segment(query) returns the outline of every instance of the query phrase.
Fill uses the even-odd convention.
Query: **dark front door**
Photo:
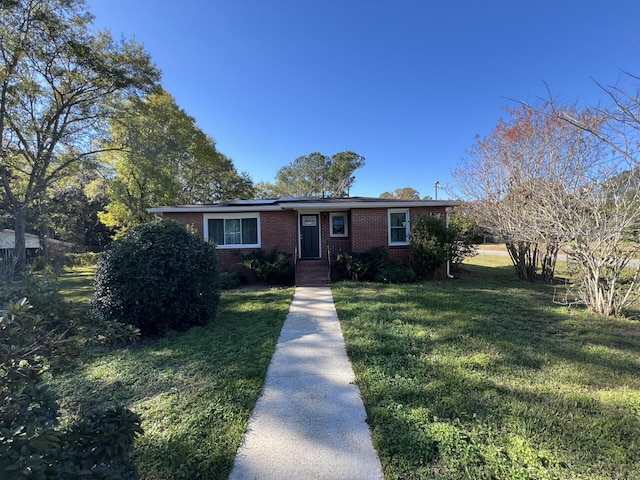
[[[306,214],[300,216],[301,246],[301,258],[320,258],[319,239],[319,214]]]

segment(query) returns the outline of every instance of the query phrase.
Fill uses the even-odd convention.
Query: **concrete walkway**
[[[295,294],[267,373],[265,384],[250,420],[243,444],[238,451],[229,480],[282,480],[286,479],[307,480],[364,480],[383,479],[380,462],[372,445],[370,431],[365,421],[366,415],[358,387],[354,383],[354,374],[347,355],[331,292],[328,287],[297,287]]]

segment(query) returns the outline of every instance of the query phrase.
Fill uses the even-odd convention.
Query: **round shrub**
[[[109,320],[115,320],[137,326],[143,336],[163,335],[170,330],[183,331],[193,326],[204,325],[215,316],[219,300],[219,290],[217,274],[217,257],[214,245],[198,239],[180,224],[170,220],[161,220],[132,228],[103,254],[97,266],[95,285],[94,309],[99,316]]]

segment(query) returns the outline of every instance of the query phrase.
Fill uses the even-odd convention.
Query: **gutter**
[[[448,207],[455,206],[461,203],[460,201],[402,201],[396,201],[392,202],[382,201],[365,202],[359,201],[337,202],[285,202],[281,203],[281,208],[285,210],[287,209],[302,210],[306,209],[334,211],[352,209],[383,208],[400,208],[423,207]]]

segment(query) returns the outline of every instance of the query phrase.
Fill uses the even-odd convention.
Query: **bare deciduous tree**
[[[540,222],[556,233],[571,263],[577,282],[571,289],[576,297],[594,311],[605,316],[619,314],[632,303],[638,293],[638,268],[629,270],[630,263],[640,252],[640,245],[637,241],[637,229],[640,224],[640,200],[638,186],[638,170],[617,172],[622,166],[613,161],[598,168],[600,181],[596,180],[576,191],[563,187],[546,190],[540,199],[536,213]]]
[[[541,112],[527,107],[517,109],[507,110],[511,118],[507,120],[501,120],[489,136],[478,140],[454,175],[458,185],[464,195],[471,203],[471,214],[479,226],[504,240],[520,279],[534,279],[538,273],[547,280],[552,280],[560,241],[556,233],[539,222],[536,211],[540,196],[548,189],[553,189],[555,184],[577,185],[588,184],[581,167],[586,161],[584,157],[592,152],[585,145],[586,135],[545,111]]]
[[[599,111],[579,111],[570,107],[559,110],[556,105],[550,103],[536,110],[527,106],[509,111],[512,119],[500,122],[489,138],[479,140],[455,174],[458,184],[470,202],[473,215],[480,226],[504,239],[520,278],[530,278],[539,271],[546,280],[553,278],[556,257],[560,247],[567,252],[576,270],[577,281],[573,288],[576,297],[596,312],[605,315],[617,314],[627,306],[637,291],[637,275],[626,269],[630,261],[638,252],[638,244],[627,240],[640,224],[640,201],[637,166],[627,156],[616,153],[602,141],[603,134],[593,134],[604,127],[605,119]],[[589,126],[590,130],[577,125]]]

